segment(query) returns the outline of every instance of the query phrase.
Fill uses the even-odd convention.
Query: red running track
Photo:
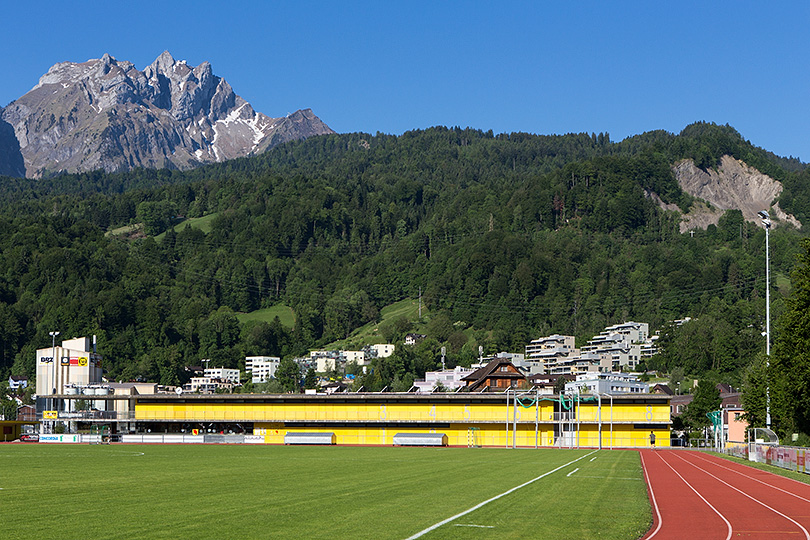
[[[689,540],[745,538],[774,540],[779,539],[810,540],[810,485],[698,451],[662,450],[640,450],[642,461],[653,511],[654,524],[642,540]]]

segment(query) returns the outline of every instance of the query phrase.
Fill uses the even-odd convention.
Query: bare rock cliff
[[[723,157],[717,170],[704,171],[696,166],[692,160],[684,160],[674,165],[673,170],[682,189],[689,194],[706,202],[708,204],[696,204],[689,213],[683,216],[680,228],[682,232],[697,228],[706,228],[711,224],[716,224],[724,212],[729,209],[739,209],[746,220],[759,223],[760,219],[757,215],[759,211],[773,209],[772,216],[776,225],[780,222],[788,223],[798,228],[802,225],[796,218],[782,211],[775,201],[783,189],[781,183],[738,160],[728,155]]]

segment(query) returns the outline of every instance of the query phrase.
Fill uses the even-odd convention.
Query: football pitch
[[[489,539],[522,538],[576,539],[595,538],[634,540],[648,530],[652,519],[638,451],[531,449],[258,446],[246,445],[96,445],[0,444],[0,533],[4,539],[131,538],[238,539],[256,538],[357,539]]]

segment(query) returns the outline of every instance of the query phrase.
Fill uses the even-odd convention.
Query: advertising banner
[[[76,443],[80,442],[78,434],[43,434],[45,435],[40,435],[39,440],[40,443]]]

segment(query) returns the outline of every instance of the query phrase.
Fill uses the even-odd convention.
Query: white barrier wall
[[[789,447],[751,443],[749,447],[748,457],[749,461],[761,463],[765,463],[798,472],[810,474],[810,471],[807,465],[808,450],[805,448]]]
[[[165,434],[123,434],[121,437],[121,442],[126,443],[136,443],[147,444],[154,443],[158,444],[162,443],[167,444],[200,444],[204,443],[204,435]]]
[[[252,435],[197,435],[175,434],[123,434],[115,436],[115,442],[143,444],[262,444],[266,442],[264,436]],[[48,443],[100,443],[100,436],[92,434],[44,434],[39,437],[39,442]]]

